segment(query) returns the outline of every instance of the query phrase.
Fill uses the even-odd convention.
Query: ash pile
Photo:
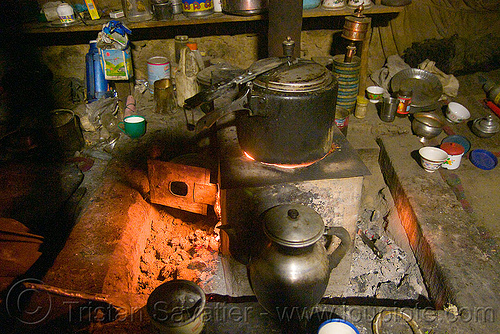
[[[390,220],[397,219],[397,213],[392,213],[388,210],[368,209],[364,208],[356,225],[358,229],[354,242],[349,285],[345,293],[345,297],[360,297],[390,300],[428,300],[428,296],[421,273],[415,258],[409,247],[402,248],[390,236],[387,226]]]

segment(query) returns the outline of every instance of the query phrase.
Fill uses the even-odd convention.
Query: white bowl
[[[341,319],[331,319],[322,323],[319,328],[318,334],[359,334],[359,332],[355,326],[349,322],[345,320]]]
[[[444,150],[434,147],[423,147],[419,149],[419,153],[421,158],[421,164],[425,171],[430,172],[434,172],[441,167],[443,163],[447,160],[448,154]]]
[[[457,124],[462,122],[470,118],[470,113],[468,109],[462,105],[456,102],[450,102],[447,107],[446,112],[446,117],[450,122],[457,123]]]

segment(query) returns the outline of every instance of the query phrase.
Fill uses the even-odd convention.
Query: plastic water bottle
[[[101,65],[99,52],[96,43],[98,42],[95,40],[89,41],[90,47],[89,51],[86,55],[86,73],[87,95],[87,101],[90,102],[97,100],[105,95],[109,88],[107,80],[105,78],[103,70]]]

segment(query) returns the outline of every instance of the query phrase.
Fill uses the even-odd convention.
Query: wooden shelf
[[[174,26],[182,26],[206,24],[212,24],[242,22],[257,21],[267,19],[267,14],[248,16],[242,16],[230,15],[222,13],[216,13],[202,17],[187,17],[182,14],[174,15],[174,19],[167,21],[156,21],[130,22],[125,19],[120,19],[126,26],[132,29],[156,28]],[[66,27],[61,27],[56,24],[46,23],[28,23],[24,25],[24,32],[29,34],[64,33],[94,31],[100,31],[103,25],[110,20],[110,18],[97,20],[86,20],[87,25],[80,22]],[[333,17],[338,16],[346,16],[352,14],[355,9],[348,7],[338,10],[327,10],[320,7],[312,9],[303,10],[303,18]],[[397,13],[402,11],[405,7],[393,7],[378,5],[374,5],[362,11],[366,15]]]

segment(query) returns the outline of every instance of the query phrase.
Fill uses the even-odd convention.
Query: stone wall
[[[212,58],[220,58],[231,64],[245,69],[258,59],[259,38],[258,34],[232,35],[226,35],[191,38],[190,40],[198,43],[198,48]],[[42,60],[56,77],[74,77],[85,81],[85,55],[89,49],[87,43],[77,45],[61,45],[40,47]],[[174,59],[174,39],[161,39],[159,40],[144,40],[132,42],[132,54],[135,79],[147,79],[147,58],[154,56],[165,56],[170,60]],[[305,58],[329,56],[335,30],[302,31],[301,56]]]

